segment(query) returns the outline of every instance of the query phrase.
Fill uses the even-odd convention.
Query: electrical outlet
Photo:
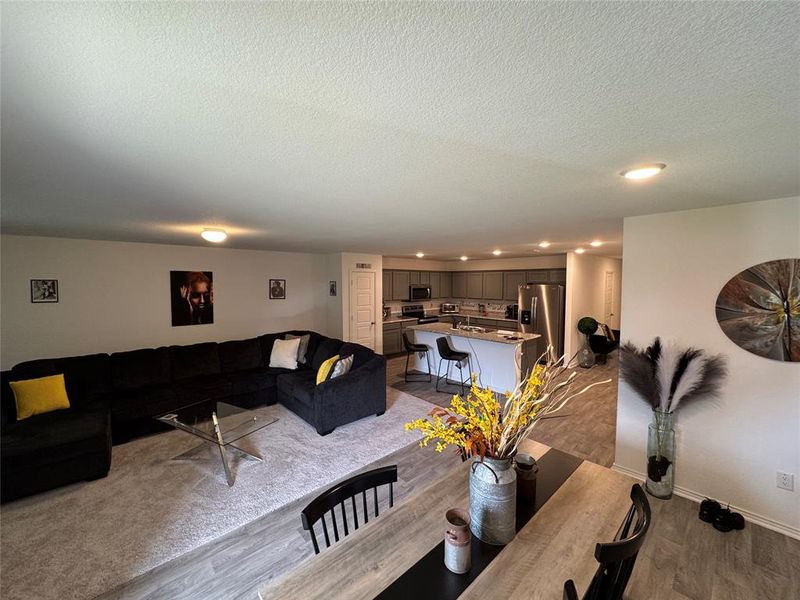
[[[777,487],[781,489],[792,491],[794,490],[794,474],[777,471]]]

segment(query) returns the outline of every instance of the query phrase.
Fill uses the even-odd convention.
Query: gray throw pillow
[[[301,336],[298,336],[290,334],[286,334],[285,337],[286,340],[295,339],[300,339],[298,350],[297,362],[301,364],[306,364],[306,356],[310,340],[310,334],[306,334]]]
[[[340,359],[335,363],[331,373],[328,379],[333,379],[340,376],[345,374],[351,370],[353,363],[353,354],[348,356]]]

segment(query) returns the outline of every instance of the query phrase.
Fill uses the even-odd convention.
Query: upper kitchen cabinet
[[[538,270],[534,271],[526,271],[526,283],[549,283],[549,272],[546,270]]]
[[[392,271],[392,300],[408,300],[409,293],[410,277],[408,271]]]
[[[456,272],[452,274],[452,297],[457,298],[467,298],[467,273],[463,272]]]
[[[466,291],[466,298],[483,298],[483,272],[467,272]]]
[[[440,273],[438,272],[428,272],[429,281],[429,285],[431,290],[431,298],[442,298],[441,288]]]
[[[483,272],[482,298],[498,300],[503,298],[503,273],[498,271]]]
[[[558,269],[556,270],[550,270],[548,274],[549,283],[566,284],[566,269]]]
[[[412,284],[419,284],[420,282],[420,272],[416,271],[412,271],[408,273],[409,275],[409,283]]]
[[[449,298],[453,296],[452,290],[453,274],[454,273],[446,272],[439,273],[440,279],[441,298]]]
[[[388,301],[392,300],[392,271],[387,270],[383,270],[382,275],[382,297],[384,301]]]
[[[504,299],[516,302],[518,299],[518,289],[519,285],[526,283],[526,276],[525,272],[517,271],[510,271],[503,274],[504,284],[504,292],[503,297]]]
[[[426,271],[423,271],[419,273],[419,282],[417,283],[424,285],[430,285],[430,272]]]

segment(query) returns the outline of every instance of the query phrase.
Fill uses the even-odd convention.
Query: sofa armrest
[[[318,385],[315,390],[315,405],[317,429],[321,432],[327,432],[340,425],[348,423],[372,414],[382,414],[386,409],[386,359],[380,355],[375,355],[372,359],[346,374]]]

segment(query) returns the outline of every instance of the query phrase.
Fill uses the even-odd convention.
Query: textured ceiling
[[[433,257],[482,256],[497,246],[511,254],[529,253],[537,240],[552,239],[556,252],[596,237],[612,242],[600,250],[618,254],[623,216],[800,195],[800,4],[795,2],[689,3],[199,3],[4,3],[2,7],[2,226],[3,232],[191,244],[203,244],[197,235],[203,225],[222,225],[232,234],[228,245],[243,248],[322,251],[361,251],[403,256],[421,250]],[[619,170],[649,160],[669,163],[665,172],[650,182],[631,183],[618,176]]]

